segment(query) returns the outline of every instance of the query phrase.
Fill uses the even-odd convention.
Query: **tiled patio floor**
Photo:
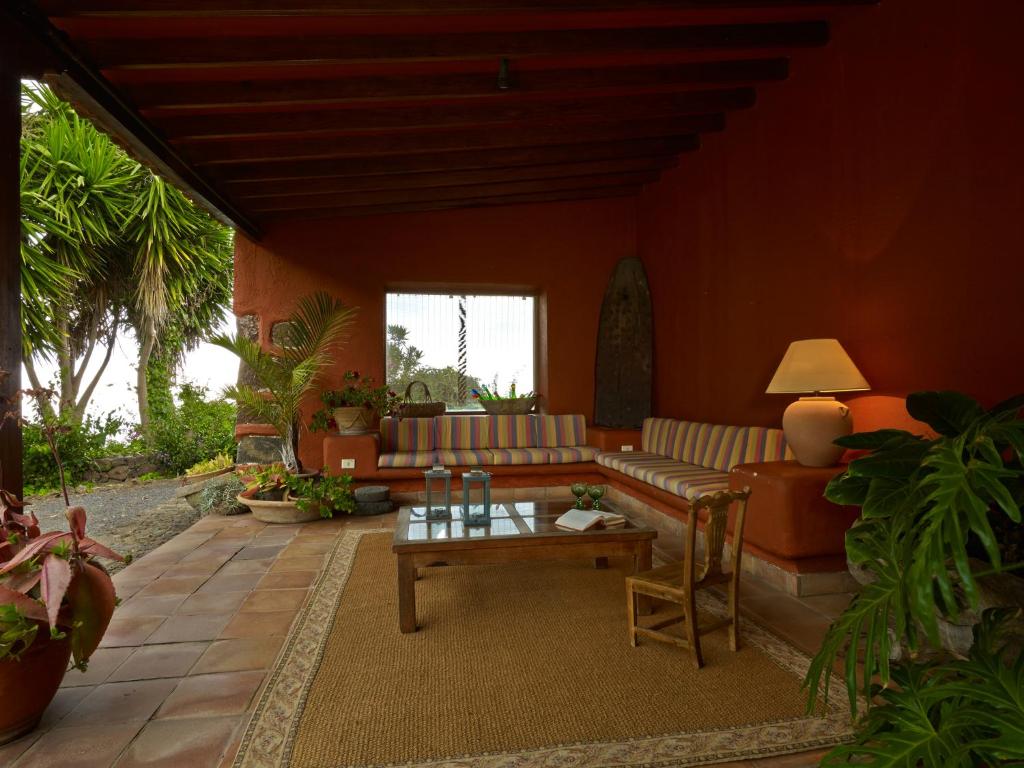
[[[297,526],[268,526],[247,516],[206,518],[117,574],[114,579],[122,602],[86,674],[71,670],[39,728],[26,738],[0,748],[0,766],[102,768],[168,767],[213,768],[231,763],[251,705],[335,538],[344,530],[394,526],[396,515],[323,521]],[[830,621],[845,605],[847,596],[827,596],[798,600],[745,576],[742,607],[764,625],[806,651],[813,653]],[[816,753],[730,764],[766,768],[817,765]]]

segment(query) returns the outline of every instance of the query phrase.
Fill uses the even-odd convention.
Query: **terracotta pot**
[[[234,471],[235,467],[231,466],[194,475],[184,475],[181,479],[181,484],[184,485],[198,484],[204,482],[209,479]]]
[[[372,410],[362,407],[341,407],[333,409],[333,417],[341,435],[355,435],[368,433],[373,428],[374,422],[378,420]]]
[[[281,501],[269,501],[245,498],[240,495],[236,498],[239,503],[248,507],[252,513],[254,518],[262,522],[276,524],[294,524],[314,521],[320,519],[319,509],[314,507],[304,512],[298,509],[293,499],[288,499]]]
[[[0,662],[0,701],[3,705],[0,709],[0,745],[9,742],[33,730],[57,691],[67,669],[71,654],[69,639],[51,640],[47,626],[40,626],[35,642],[17,661],[6,659]]]

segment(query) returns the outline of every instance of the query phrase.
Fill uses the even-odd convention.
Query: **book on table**
[[[621,515],[606,511],[582,510],[573,508],[569,510],[554,521],[556,526],[566,530],[583,531],[595,528],[624,527],[626,519]]]

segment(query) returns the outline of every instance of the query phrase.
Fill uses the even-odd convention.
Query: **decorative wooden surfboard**
[[[639,258],[625,258],[618,263],[609,282],[603,301],[598,332],[595,379],[595,425],[620,428],[640,428],[645,417],[651,416],[653,358],[651,297],[643,264]]]

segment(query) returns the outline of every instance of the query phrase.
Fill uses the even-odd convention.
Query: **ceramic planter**
[[[192,485],[201,483],[218,476],[234,471],[235,467],[231,466],[190,476],[186,475],[181,478],[181,485]]]
[[[333,417],[341,435],[355,435],[364,434],[372,430],[377,419],[375,413],[370,409],[362,407],[353,407],[347,406],[333,409]]]
[[[71,648],[69,639],[54,640],[50,638],[48,627],[40,626],[33,645],[24,653],[18,661],[7,659],[0,661],[0,701],[4,702],[0,710],[0,745],[13,740],[34,729],[59,688],[70,660]]]
[[[254,518],[262,522],[274,524],[294,524],[314,521],[320,519],[319,511],[315,506],[304,512],[298,509],[294,499],[286,498],[281,501],[274,501],[245,498],[240,495],[236,498],[239,503],[248,507],[252,513]]]

